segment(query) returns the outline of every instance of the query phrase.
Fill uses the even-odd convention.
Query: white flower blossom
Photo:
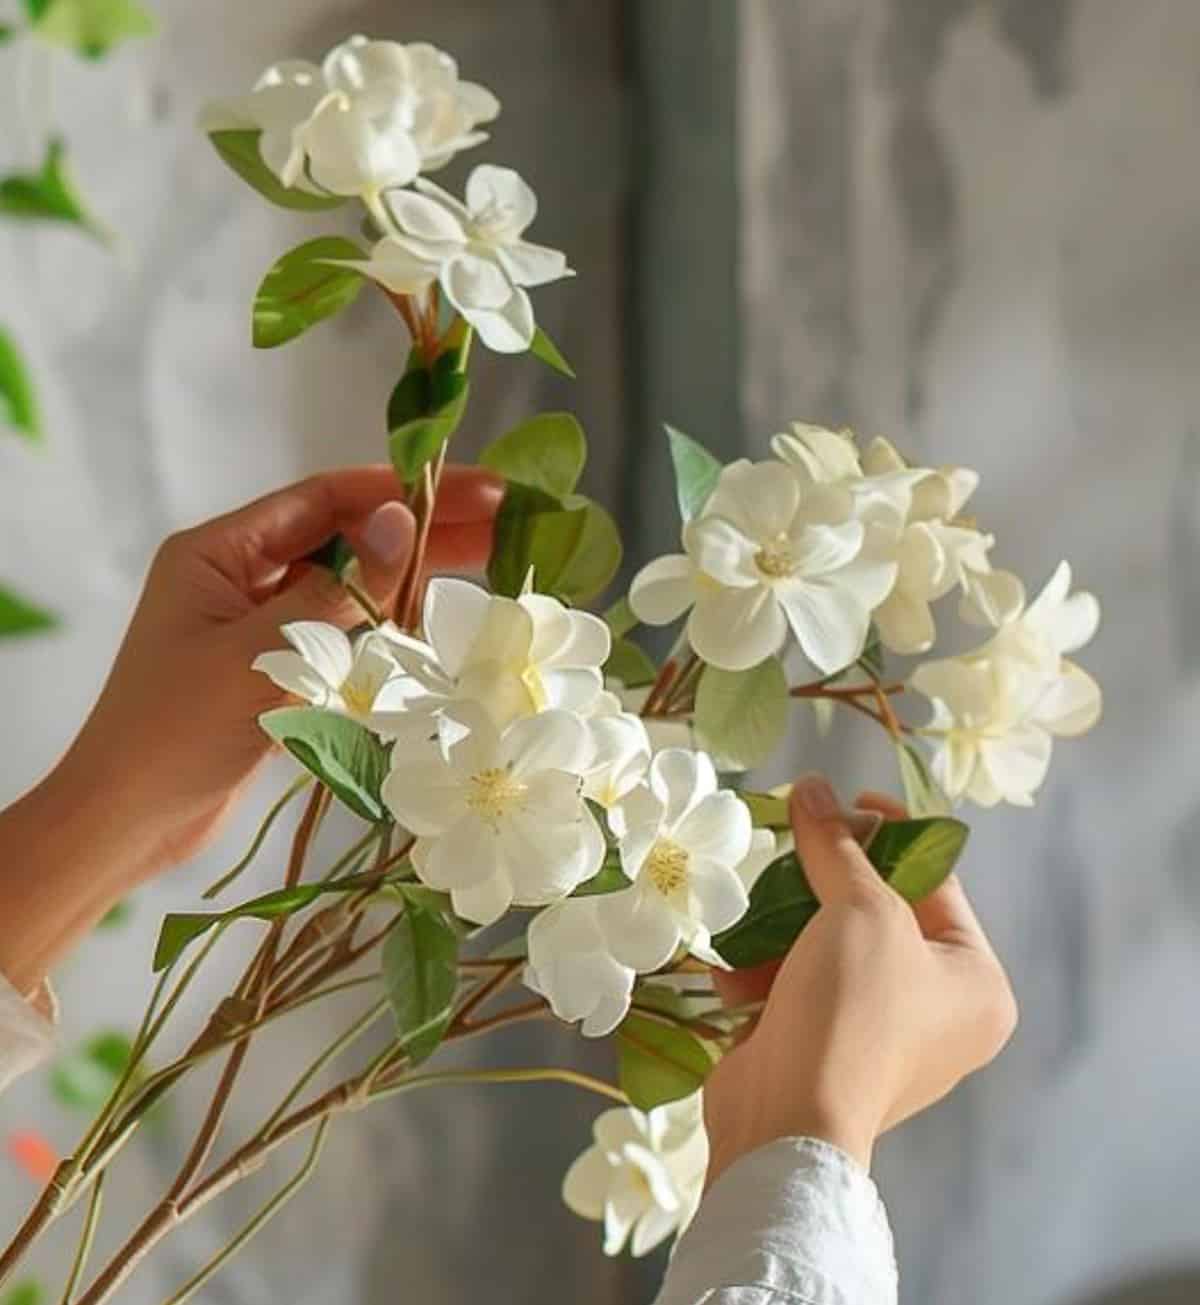
[[[617,1256],[628,1241],[635,1256],[642,1256],[671,1236],[684,1231],[693,1218],[702,1195],[710,1153],[703,1121],[702,1097],[699,1093],[644,1113],[632,1108],[616,1108],[605,1112],[594,1121],[594,1144],[575,1161],[564,1179],[563,1198],[570,1209],[584,1218],[604,1222],[604,1253]]]
[[[598,923],[596,896],[573,898],[547,908],[536,916],[528,929],[528,964],[524,976],[525,985],[546,998],[556,1016],[567,1022],[582,1021],[581,1030],[586,1037],[606,1036],[625,1018],[630,1002],[636,971],[616,960]]]
[[[602,667],[611,650],[611,633],[601,618],[569,608],[550,596],[526,593],[515,599],[491,595],[477,584],[454,578],[436,578],[428,587],[423,609],[424,641],[407,636],[391,625],[380,629],[410,679],[411,707],[432,710],[460,700],[481,704],[498,727],[550,707],[584,713],[590,710],[603,690]]]
[[[793,422],[789,432],[778,434],[771,441],[772,452],[782,461],[800,470],[807,479],[814,483],[843,484],[860,479],[863,473],[853,433],[847,429],[835,431],[807,423]]]
[[[358,35],[332,49],[321,65],[295,60],[274,65],[264,73],[249,96],[211,103],[200,116],[203,130],[259,129],[259,151],[264,163],[285,187],[374,199],[383,189],[407,185],[421,173],[442,168],[456,153],[488,139],[477,127],[499,115],[499,101],[483,87],[460,79],[454,58],[429,44],[370,40]]]
[[[592,740],[592,758],[585,776],[584,795],[606,809],[619,802],[644,779],[649,768],[652,752],[651,741],[644,723],[639,716],[620,710],[618,703],[616,710],[595,712],[585,721]],[[612,696],[606,693],[602,697],[607,700]]]
[[[418,837],[410,856],[419,878],[430,887],[450,892],[456,914],[480,924],[491,924],[513,905],[540,906],[561,899],[600,870],[607,850],[604,835],[583,799],[581,775],[589,759],[589,737],[582,721],[570,711],[550,710],[517,721],[501,733],[478,704],[460,703],[448,715],[466,730],[422,747],[409,747],[396,757],[381,794],[397,820]]]
[[[254,661],[251,668],[266,675],[279,687],[313,705],[342,714],[384,734],[391,734],[395,713],[405,711],[413,688],[391,653],[388,641],[372,630],[361,635],[353,643],[343,630],[334,625],[313,621],[301,621],[285,625],[280,630],[292,649],[262,653]]]
[[[645,974],[664,966],[682,942],[697,957],[711,964],[724,965],[710,944],[712,935],[734,924],[748,908],[748,889],[736,870],[752,850],[752,827],[749,809],[732,791],[720,791],[711,759],[704,753],[672,748],[659,753],[651,764],[648,783],[635,789],[609,813],[610,825],[617,836],[621,866],[633,886],[596,898],[598,918],[612,954],[619,962]]]
[[[487,348],[508,354],[528,350],[537,329],[527,287],[537,287],[574,275],[562,252],[526,241],[522,236],[537,214],[537,196],[514,170],[483,164],[473,170],[467,182],[464,204],[428,180],[418,180],[416,190],[391,190],[384,199],[392,227],[376,245],[369,260],[351,264],[395,293],[414,294],[439,281],[449,301],[474,328]]]
[[[969,655],[927,663],[912,674],[911,685],[932,700],[933,717],[921,733],[934,740],[933,774],[949,797],[966,797],[986,807],[1002,801],[1027,807],[1046,776],[1054,737],[1075,737],[1089,730],[1101,716],[1102,696],[1095,679],[1062,655],[1090,641],[1099,621],[1099,605],[1090,593],[1069,594],[1070,570],[1064,562],[1041,594],[1020,617],[1002,627],[988,643]]]
[[[650,624],[667,624],[692,607],[687,629],[692,647],[704,661],[727,670],[746,670],[779,651],[790,626],[807,658],[822,672],[829,675],[852,663],[863,651],[872,611],[893,587],[897,569],[895,561],[876,555],[877,533],[853,516],[854,496],[841,485],[805,484],[796,476],[781,474],[777,463],[740,460],[725,467],[704,512],[683,529],[684,554],[661,557],[642,570],[633,582],[629,601],[638,618]]]

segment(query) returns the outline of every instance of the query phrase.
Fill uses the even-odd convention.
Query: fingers
[[[361,525],[347,530],[346,538],[358,561],[360,583],[381,610],[391,611],[408,569],[417,540],[417,523],[411,511],[401,502],[384,503]]]
[[[279,570],[311,553],[340,531],[352,531],[385,503],[404,498],[403,488],[390,465],[380,464],[320,473],[201,526],[193,535],[207,556],[247,592],[261,582],[261,574]],[[483,469],[451,465],[444,468],[435,517],[436,550],[472,561],[489,550],[491,525],[503,496],[503,480]],[[453,544],[446,541],[459,533],[455,527],[465,527],[465,538]]]
[[[904,804],[891,796],[880,792],[868,790],[860,794],[854,803],[859,810],[878,812],[885,820],[896,821],[908,819],[908,811]]]
[[[927,940],[949,945],[965,946],[994,957],[994,952],[957,876],[952,874],[933,892],[912,907],[922,933]]]
[[[888,892],[857,841],[854,817],[842,810],[835,792],[824,775],[810,773],[799,778],[793,786],[789,806],[797,853],[818,901],[825,904]]]
[[[752,968],[728,971],[714,968],[712,975],[715,989],[726,1007],[742,1006],[757,1001],[766,1001],[782,961],[772,961]]]

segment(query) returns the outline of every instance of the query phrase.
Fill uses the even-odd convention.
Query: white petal
[[[630,1243],[631,1254],[635,1257],[641,1257],[653,1250],[676,1231],[680,1219],[679,1210],[665,1210],[656,1206],[645,1212],[635,1225]]]
[[[959,606],[960,616],[966,623],[981,626],[1000,627],[1019,616],[1025,597],[1024,585],[1017,576],[1003,569],[983,572],[969,572],[964,576],[965,592]]]
[[[639,620],[650,625],[665,625],[679,618],[694,600],[693,565],[689,557],[681,553],[657,558],[639,571],[632,583],[629,595],[630,606]]]
[[[502,754],[504,761],[510,765],[515,776],[530,776],[541,770],[558,770],[582,773],[589,758],[589,738],[586,726],[575,714],[562,710],[548,710],[537,715],[517,721],[508,728],[502,740]]]
[[[978,762],[978,747],[970,738],[956,733],[951,733],[944,738],[936,749],[931,762],[931,772],[934,779],[945,794],[952,799],[959,799],[968,791]]]
[[[717,794],[717,779],[711,758],[705,753],[687,749],[671,748],[660,752],[654,759],[651,765],[649,782],[651,790],[663,805],[662,823],[671,830],[703,800]]]
[[[425,634],[441,665],[450,676],[457,676],[465,663],[469,650],[478,638],[488,617],[491,598],[485,589],[468,581],[452,578],[435,578],[429,583],[423,607],[423,622]],[[513,615],[513,621],[520,622],[520,615]]]
[[[566,709],[580,713],[585,712],[593,703],[603,688],[603,679],[599,670],[575,668],[559,670],[546,670],[541,672],[540,679],[547,707]]]
[[[468,179],[465,192],[466,203],[473,219],[485,217],[494,222],[503,214],[502,238],[515,239],[533,222],[537,212],[537,201],[533,191],[515,170],[486,164],[474,168]]]
[[[548,615],[545,603],[554,603],[563,619],[544,623],[547,633],[553,628],[553,635],[542,642],[543,620],[535,615],[535,634],[531,656],[534,661],[564,667],[601,667],[611,654],[612,638],[608,625],[600,618],[590,613],[568,609],[556,600],[543,595],[532,594],[521,600],[523,606]]]
[[[484,345],[497,353],[520,353],[529,349],[535,336],[536,326],[532,306],[528,295],[523,289],[514,287],[507,302],[499,309],[463,310],[463,315],[474,327]]]
[[[346,634],[336,626],[314,621],[299,621],[283,626],[281,632],[287,640],[332,689],[338,689],[349,674],[353,661],[352,647]]]
[[[375,245],[370,260],[330,260],[331,264],[356,268],[365,277],[376,282],[396,294],[416,295],[423,293],[436,278],[439,264],[413,250],[408,243],[391,237],[386,237]]]
[[[265,674],[280,688],[318,706],[325,706],[331,697],[331,689],[322,676],[297,652],[287,650],[269,652],[259,655],[252,664],[252,669]]]
[[[496,877],[499,872],[497,842],[494,830],[472,811],[468,811],[443,834],[427,842],[418,872],[423,882],[441,891],[474,887],[485,880]]]
[[[1039,702],[1035,715],[1036,721],[1054,734],[1065,737],[1075,737],[1091,729],[1099,719],[1102,711],[1102,694],[1099,685],[1088,673],[1069,661],[1063,661],[1062,671]]]
[[[783,613],[772,589],[760,585],[747,589],[702,588],[688,623],[688,635],[695,652],[705,661],[725,670],[747,670],[778,651],[786,636],[787,625]]]
[[[592,1132],[597,1145],[605,1152],[617,1159],[622,1157],[626,1144],[642,1142],[647,1136],[648,1116],[628,1106],[605,1111],[594,1120]]]
[[[704,857],[692,857],[689,864],[688,883],[691,896],[691,914],[711,935],[731,926],[745,914],[749,904],[747,889],[738,874],[726,864]]]
[[[680,943],[680,932],[676,918],[657,891],[635,887],[603,896],[597,900],[597,916],[611,952],[619,962],[641,973],[649,973],[662,967],[671,957]]]
[[[487,310],[496,311],[504,308],[513,294],[513,285],[496,262],[470,253],[464,253],[453,257],[444,265],[441,275],[442,283],[451,304],[472,321],[471,313]]]
[[[874,611],[874,619],[882,641],[890,650],[903,655],[913,655],[928,651],[936,637],[936,629],[929,603],[920,595],[898,588]]]
[[[1079,650],[1094,637],[1100,621],[1100,609],[1098,601],[1092,593],[1080,591],[1073,594],[1064,601],[1053,615],[1049,624],[1049,632],[1059,652],[1064,654]]]
[[[841,573],[835,573],[825,579],[788,581],[777,586],[775,591],[798,641],[809,660],[823,673],[832,674],[853,663],[862,654],[869,626],[869,609],[849,586],[841,583]]]
[[[740,531],[751,538],[761,539],[789,532],[801,498],[801,490],[795,476],[781,474],[778,464],[772,461],[753,463],[743,458],[727,465],[722,471],[704,513],[705,517],[716,515],[724,517]]]
[[[797,571],[805,576],[818,576],[843,567],[854,559],[861,551],[865,535],[864,525],[858,521],[851,521],[836,525],[819,525],[803,527],[792,536],[792,551]]]
[[[1052,749],[1052,738],[1047,732],[1035,725],[1016,730],[999,739],[984,739],[979,750],[981,768],[985,770],[997,789],[1010,801],[1019,800],[1033,793],[1043,782],[1048,768]]]
[[[406,234],[422,240],[453,246],[465,244],[467,237],[459,218],[445,205],[430,197],[407,190],[392,190],[386,196],[386,207],[400,227]]]
[[[751,844],[746,856],[734,869],[749,894],[763,872],[783,852],[773,830],[755,828],[752,832]]]
[[[484,926],[494,923],[506,913],[512,904],[513,894],[507,877],[503,875],[494,875],[473,886],[453,889],[451,895],[454,912],[462,918]]]
[[[501,108],[500,102],[494,94],[481,85],[465,80],[459,82],[456,88],[456,97],[463,112],[473,122],[491,122],[499,115]]]
[[[564,1203],[575,1213],[586,1219],[598,1221],[604,1218],[604,1209],[612,1168],[601,1149],[595,1145],[584,1152],[573,1162],[564,1178],[562,1193]]]
[[[562,251],[523,241],[517,241],[510,244],[502,244],[496,247],[495,256],[515,285],[533,287],[549,284],[573,275],[573,271],[568,265],[566,256]]]
[[[734,792],[726,790],[709,794],[694,805],[674,828],[672,837],[694,856],[716,861],[728,867],[737,866],[749,853],[752,834],[752,823],[748,807]]]
[[[408,757],[400,759],[385,779],[381,788],[381,796],[397,821],[413,833],[423,837],[439,835],[455,826],[466,814],[465,792],[460,778],[438,757],[435,748],[427,747],[422,758]]]
[[[379,133],[363,112],[335,96],[326,99],[300,131],[299,137],[308,156],[310,172],[314,181],[333,193],[351,195],[367,191],[407,185],[419,173],[420,157],[411,138],[403,132]]]
[[[744,532],[732,522],[716,516],[705,516],[687,525],[684,532],[685,547],[696,567],[706,576],[723,585],[742,587],[760,585],[764,580],[754,560],[761,549],[758,539]]]
[[[605,1254],[612,1256],[618,1254],[624,1245],[634,1224],[644,1211],[647,1200],[640,1179],[636,1180],[627,1165],[616,1170],[604,1214],[604,1227],[605,1231],[603,1247]]]

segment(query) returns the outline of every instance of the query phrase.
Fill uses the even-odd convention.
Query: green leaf
[[[701,512],[710,497],[722,469],[721,464],[700,444],[688,436],[668,425],[666,429],[676,480],[677,498],[683,522],[689,521]]]
[[[969,837],[969,827],[962,821],[947,817],[929,817],[905,821],[886,822],[880,826],[867,851],[868,858],[897,892],[911,902],[920,901],[938,888],[953,870]]]
[[[576,606],[590,601],[606,588],[619,568],[622,552],[619,532],[611,516],[601,506],[582,496],[572,495],[562,502],[551,495],[517,482],[508,483],[497,521],[488,575],[492,591],[511,597],[519,594],[531,567],[537,592],[553,594]]]
[[[691,1095],[702,1086],[713,1065],[713,1058],[700,1040],[683,1028],[662,1023],[647,1016],[630,1013],[617,1029],[619,1081],[621,1087],[636,1108],[647,1111],[659,1105]]]
[[[127,39],[151,36],[157,31],[153,15],[134,0],[50,0],[37,6],[42,12],[35,24],[35,30],[44,39],[69,48],[84,57],[94,59],[102,57],[116,45]]]
[[[911,817],[924,816],[948,815],[952,809],[950,803],[933,778],[923,756],[914,745],[897,741],[896,748],[906,806]]]
[[[11,335],[0,327],[0,426],[6,426],[33,442],[39,442],[43,434],[36,396],[28,369]]]
[[[789,852],[768,866],[751,890],[749,910],[736,924],[713,939],[714,945],[722,957],[736,968],[747,968],[783,957],[820,906],[794,853]],[[919,901],[936,889],[953,870],[968,836],[968,828],[960,821],[940,817],[883,823],[866,849],[869,861],[907,901]]]
[[[433,1052],[443,1037],[450,1020],[457,984],[458,939],[441,915],[410,903],[401,920],[385,942],[382,959],[384,983],[394,1013],[399,1039],[405,1044],[412,1065],[419,1064]]]
[[[131,1041],[121,1032],[110,1031],[96,1035],[74,1051],[60,1058],[50,1071],[51,1090],[62,1104],[79,1109],[93,1109],[103,1104],[127,1066],[132,1050]]]
[[[17,36],[18,30],[15,26],[5,23],[0,23],[0,45],[6,44]]]
[[[325,236],[308,241],[286,253],[272,266],[260,286],[253,305],[252,322],[253,345],[257,348],[274,348],[298,337],[315,324],[340,312],[356,299],[364,284],[361,274],[352,268],[332,265],[329,260],[363,259],[367,256],[354,242],[341,237]]]
[[[765,762],[780,744],[786,732],[791,704],[786,677],[779,659],[772,657],[747,671],[733,672],[706,665],[697,688],[694,720],[697,731],[710,748],[731,768],[747,769]]]
[[[222,912],[192,913],[171,913],[165,916],[161,926],[153,960],[153,970],[158,972],[171,966],[190,943],[218,925],[223,927],[239,919],[254,919],[266,921],[289,916],[305,908],[324,894],[355,891],[364,885],[361,879],[346,879],[320,883],[306,883],[274,891]]]
[[[23,0],[23,7],[30,22],[36,24],[46,12],[53,0]]]
[[[12,592],[0,586],[0,637],[23,635],[45,631],[56,627],[57,619],[49,613],[38,608]]]
[[[636,688],[651,684],[657,677],[657,668],[652,660],[641,647],[626,638],[614,638],[610,656],[604,667],[605,675],[619,681],[627,688]]]
[[[370,822],[383,823],[390,819],[380,796],[380,788],[389,766],[389,751],[369,730],[349,718],[315,707],[287,707],[268,712],[259,717],[259,723],[270,736],[280,743],[357,815]]]
[[[553,341],[543,329],[538,326],[529,350],[534,356],[555,370],[572,379],[576,379],[576,373]]]
[[[791,826],[788,797],[742,790],[738,795],[750,810],[753,824],[757,827],[779,830],[789,830]]]
[[[128,898],[116,903],[99,921],[97,928],[105,930],[110,930],[122,927],[133,915],[133,906]]]
[[[267,199],[278,206],[291,209],[312,211],[336,208],[346,203],[346,196],[315,194],[307,191],[284,187],[263,161],[259,149],[260,130],[236,129],[210,133],[209,138],[221,158],[236,174]]]
[[[638,619],[634,613],[627,596],[620,599],[605,611],[603,618],[608,625],[614,638],[620,638],[630,633],[639,623]]]
[[[611,850],[607,855],[605,863],[597,874],[576,887],[571,895],[577,897],[607,894],[620,891],[631,886],[631,882],[622,870],[617,854]]]
[[[466,343],[461,348],[448,350],[439,356],[432,369],[427,369],[415,350],[410,356],[407,370],[393,391],[388,407],[389,447],[393,467],[408,485],[417,480],[426,464],[434,459],[459,426],[469,398],[469,381],[463,370],[466,356]]]
[[[40,1283],[32,1279],[26,1279],[17,1283],[0,1298],[0,1305],[44,1305],[46,1298],[44,1291]]]
[[[792,852],[771,863],[760,876],[751,891],[749,909],[739,921],[713,939],[713,945],[722,957],[736,968],[747,968],[785,956],[795,939],[816,912],[819,905],[804,874],[803,868]]]
[[[318,566],[331,571],[340,581],[351,562],[355,561],[355,554],[343,535],[339,533],[305,556],[304,561],[314,566]]]
[[[0,180],[0,215],[18,219],[58,221],[78,225],[103,242],[108,239],[105,229],[90,213],[79,195],[69,174],[65,146],[60,139],[49,141],[41,170],[36,173],[13,173]]]
[[[496,439],[480,454],[479,463],[510,480],[535,488],[561,499],[573,492],[583,471],[587,456],[587,442],[582,428],[574,416],[564,411],[538,415]]]

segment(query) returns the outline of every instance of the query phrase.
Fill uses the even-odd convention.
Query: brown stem
[[[880,694],[892,695],[905,692],[906,686],[902,683],[883,685],[871,683],[861,685],[843,686],[829,685],[823,681],[790,687],[789,695],[796,698],[819,698],[842,699],[864,697],[876,697]]]
[[[11,1242],[0,1257],[0,1286],[4,1283],[40,1234],[58,1216],[75,1175],[76,1161],[73,1157],[62,1162]]]
[[[450,1031],[454,1031],[468,1025],[470,1016],[490,999],[499,993],[513,981],[523,964],[521,960],[508,962],[504,968],[473,990],[458,1009],[450,1026]]]
[[[679,671],[679,664],[675,658],[668,658],[661,667],[641,710],[641,716],[648,717],[657,714]]]

